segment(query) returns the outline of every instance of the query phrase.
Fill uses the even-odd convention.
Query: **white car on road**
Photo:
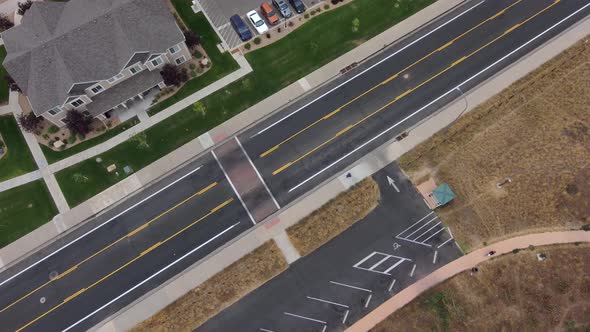
[[[253,10],[249,12],[248,11],[247,16],[254,27],[259,34],[263,34],[267,32],[268,28],[266,24],[260,16],[255,10]]]

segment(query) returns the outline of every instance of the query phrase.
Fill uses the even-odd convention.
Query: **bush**
[[[192,109],[195,113],[202,115],[200,116],[205,116],[206,112],[206,108],[204,104],[202,102],[198,101],[199,102],[194,103]]]
[[[191,71],[190,74],[191,77],[193,78],[197,77],[197,75],[196,71]]]
[[[70,145],[75,143],[77,139],[76,135],[70,135],[67,141],[68,145],[69,143]]]
[[[90,179],[86,176],[80,173],[74,173],[72,176],[73,181],[76,183],[87,183],[89,180]]]
[[[129,141],[137,143],[137,148],[143,150],[150,148],[150,147],[147,141],[147,134],[144,132],[140,132],[130,138]]]
[[[585,224],[587,225],[583,225],[581,228],[581,230],[588,231],[590,231],[590,224]]]
[[[517,248],[513,249],[512,252],[514,254],[516,254],[521,250]]]
[[[253,42],[255,43],[253,44],[259,45],[261,43],[261,39],[260,37],[256,37],[257,38],[254,38]]]
[[[534,251],[535,250],[535,246],[533,245],[529,245],[528,248],[530,251]]]
[[[166,85],[170,85],[179,86],[184,82],[188,81],[188,74],[186,68],[181,69],[177,66],[169,64],[166,64],[162,69],[160,73]]]
[[[288,25],[289,27],[293,27],[294,25],[293,21],[289,21]]]
[[[277,28],[277,33],[281,33],[281,31],[282,31],[280,27]]]
[[[244,43],[244,47],[246,50],[250,50],[251,48],[251,44],[250,43],[246,43],[245,45]]]
[[[192,31],[184,31],[185,42],[187,46],[187,47],[192,48],[197,46],[200,45],[201,41],[201,37],[194,32]]]
[[[325,4],[324,6],[324,10],[328,10],[330,8],[329,4]]]
[[[48,128],[47,132],[50,134],[58,133],[59,129],[57,126],[53,125],[52,125]]]
[[[19,1],[17,5],[18,7],[17,13],[22,16],[23,16],[26,11],[32,6],[32,1],[30,0],[28,0],[22,3],[20,2]]]
[[[189,66],[190,69],[192,70],[196,69],[196,65],[193,63],[192,62]]]
[[[310,13],[311,16],[314,16],[316,12],[315,10],[311,10]]]
[[[204,71],[203,68],[199,67],[196,69],[197,74],[198,73],[199,74],[203,72]]]
[[[0,32],[2,32],[11,28],[14,26],[13,22],[10,21],[6,15],[2,14],[0,14]]]
[[[22,114],[18,116],[18,121],[22,129],[26,132],[32,133],[36,131],[42,119],[41,117],[37,117],[33,112],[31,112],[27,114]]]
[[[310,15],[307,13],[305,13],[304,16],[305,19],[309,19]]]
[[[66,113],[66,116],[63,122],[66,123],[67,128],[69,129],[72,135],[85,135],[90,132],[90,125],[92,121],[92,118],[84,114],[77,110],[71,110]]]
[[[267,39],[270,39],[271,38],[271,34],[269,33],[266,34]]]
[[[195,50],[193,53],[193,55],[196,57],[194,58],[200,59],[204,56],[203,55],[199,50]]]

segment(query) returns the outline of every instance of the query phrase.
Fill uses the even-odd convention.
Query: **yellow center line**
[[[231,198],[212,209],[206,214],[164,240],[153,245],[148,248],[135,257],[108,274],[104,276],[87,287],[81,289],[69,296],[61,302],[25,325],[16,330],[18,332],[23,330],[62,306],[73,299],[79,296],[88,290],[91,289],[117,273],[123,269],[155,249],[160,246],[171,240],[188,229],[216,212],[229,204],[234,200]]]
[[[46,282],[10,304],[1,310],[0,313],[5,311],[53,282],[62,278],[71,273],[83,264],[87,262],[101,253],[107,250],[123,240],[131,237],[147,227],[154,222],[170,212],[184,204],[195,197],[203,194],[218,184],[217,182],[213,182],[198,192],[190,196],[179,203],[160,214],[117,240],[74,265],[59,275],[57,277]]]
[[[339,107],[327,115],[315,121],[264,152],[260,156],[261,158],[265,157],[278,149],[282,145],[286,143],[323,121],[328,119],[339,112],[343,109],[374,90],[379,87],[387,84],[404,72],[412,68],[435,54],[444,50],[458,40],[464,37],[476,29],[498,17],[506,11],[524,0],[518,0],[492,16],[481,22],[449,41],[445,44],[414,62],[383,81],[362,93]]]
[[[286,164],[271,173],[273,176],[278,174],[331,142],[340,136],[345,132],[359,125],[396,102],[439,76],[443,74],[462,62],[481,51],[483,49],[496,42],[513,31],[559,3],[562,0],[555,0],[553,3],[545,8],[505,31],[499,36],[467,55],[462,57],[440,72],[424,81],[415,87],[406,91],[385,105],[363,118],[359,120],[352,125],[350,125],[332,137],[296,159]]]

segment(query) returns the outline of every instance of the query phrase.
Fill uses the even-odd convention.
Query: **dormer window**
[[[163,60],[161,56],[160,56],[156,58],[155,58],[150,61],[151,63],[154,67],[158,67],[159,65],[163,64]]]
[[[95,94],[97,94],[103,91],[104,91],[104,89],[102,85],[100,84],[98,84],[94,86],[89,89]]]
[[[78,98],[74,99],[74,100],[70,102],[70,105],[74,107],[75,108],[76,108],[85,104],[85,103],[81,98]]]

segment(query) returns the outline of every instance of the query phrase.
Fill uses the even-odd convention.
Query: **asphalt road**
[[[380,205],[365,218],[311,254],[296,261],[284,272],[223,311],[196,330],[197,332],[220,331],[272,331],[276,332],[329,331],[342,331],[395,294],[434,270],[459,257],[461,253],[445,227],[438,223],[439,219],[425,204],[421,196],[396,165],[389,165],[373,176],[380,188],[381,198]],[[387,176],[395,181],[398,190],[388,184]]]
[[[94,219],[0,275],[0,324],[3,330],[51,331],[70,330],[85,330],[118,310],[250,228],[269,214],[319,185],[331,176],[339,173],[364,154],[397,135],[523,55],[590,13],[589,0],[564,0],[557,2],[545,0],[488,0],[470,1],[350,72],[240,135],[225,146],[215,147],[215,155],[207,153],[185,167]]]

